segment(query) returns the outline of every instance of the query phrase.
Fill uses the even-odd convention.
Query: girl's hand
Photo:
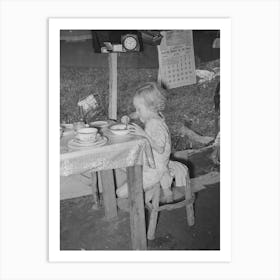
[[[138,125],[134,123],[128,125],[129,133],[135,135],[146,137],[146,134],[144,130]]]
[[[129,123],[130,119],[127,115],[123,115],[125,116],[122,116],[121,120],[121,124],[122,123],[126,125]]]

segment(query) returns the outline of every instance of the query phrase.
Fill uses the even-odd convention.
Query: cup
[[[76,138],[80,141],[83,142],[94,142],[96,140],[98,129],[94,128],[81,128],[77,130]]]

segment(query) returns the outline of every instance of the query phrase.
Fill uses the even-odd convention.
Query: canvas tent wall
[[[61,66],[93,67],[99,68],[100,67],[108,68],[107,55],[105,54],[94,53],[93,44],[91,38],[91,32],[88,30],[80,30],[78,31],[66,32],[61,32],[60,59]],[[158,55],[156,46],[144,44],[144,52],[122,53],[118,54],[118,68],[158,68]],[[218,30],[194,30],[193,33],[194,49],[195,55],[200,62],[205,62],[218,59],[220,54],[218,49],[213,49],[212,46],[213,41],[217,36]]]

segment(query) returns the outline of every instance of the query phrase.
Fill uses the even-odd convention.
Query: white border
[[[114,19],[113,26],[111,21],[105,18],[99,19],[67,19],[51,18],[49,21],[49,260],[53,262],[112,262],[116,261],[135,262],[154,262],[152,261],[162,262],[166,261],[171,262],[202,262],[206,261],[215,262],[227,262],[231,260],[231,159],[231,55],[231,22],[229,18],[197,19],[175,18],[161,18],[153,19],[151,18],[139,19],[132,18]],[[220,219],[221,223],[220,242],[220,251],[103,251],[59,251],[59,244],[60,232],[59,221],[59,145],[58,136],[59,106],[60,86],[59,82],[60,64],[60,41],[59,39],[60,29],[122,29],[126,28],[128,19],[130,29],[221,29],[221,90],[228,93],[221,98],[221,137],[222,141],[221,150],[221,198]]]

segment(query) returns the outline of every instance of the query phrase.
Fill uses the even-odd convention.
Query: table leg
[[[112,218],[117,216],[117,208],[116,197],[114,180],[113,175],[113,170],[104,170],[100,172],[100,175],[102,183],[102,188],[103,200],[105,212],[105,217],[108,218]]]
[[[91,172],[92,184],[92,188],[93,204],[92,209],[96,210],[100,208],[99,191],[98,193],[97,182],[97,172]]]
[[[144,201],[143,186],[142,179],[143,181],[142,174],[142,166],[138,166],[127,167],[127,172],[128,190],[130,210],[130,223],[132,246],[132,250],[147,250],[146,229],[145,220]]]

